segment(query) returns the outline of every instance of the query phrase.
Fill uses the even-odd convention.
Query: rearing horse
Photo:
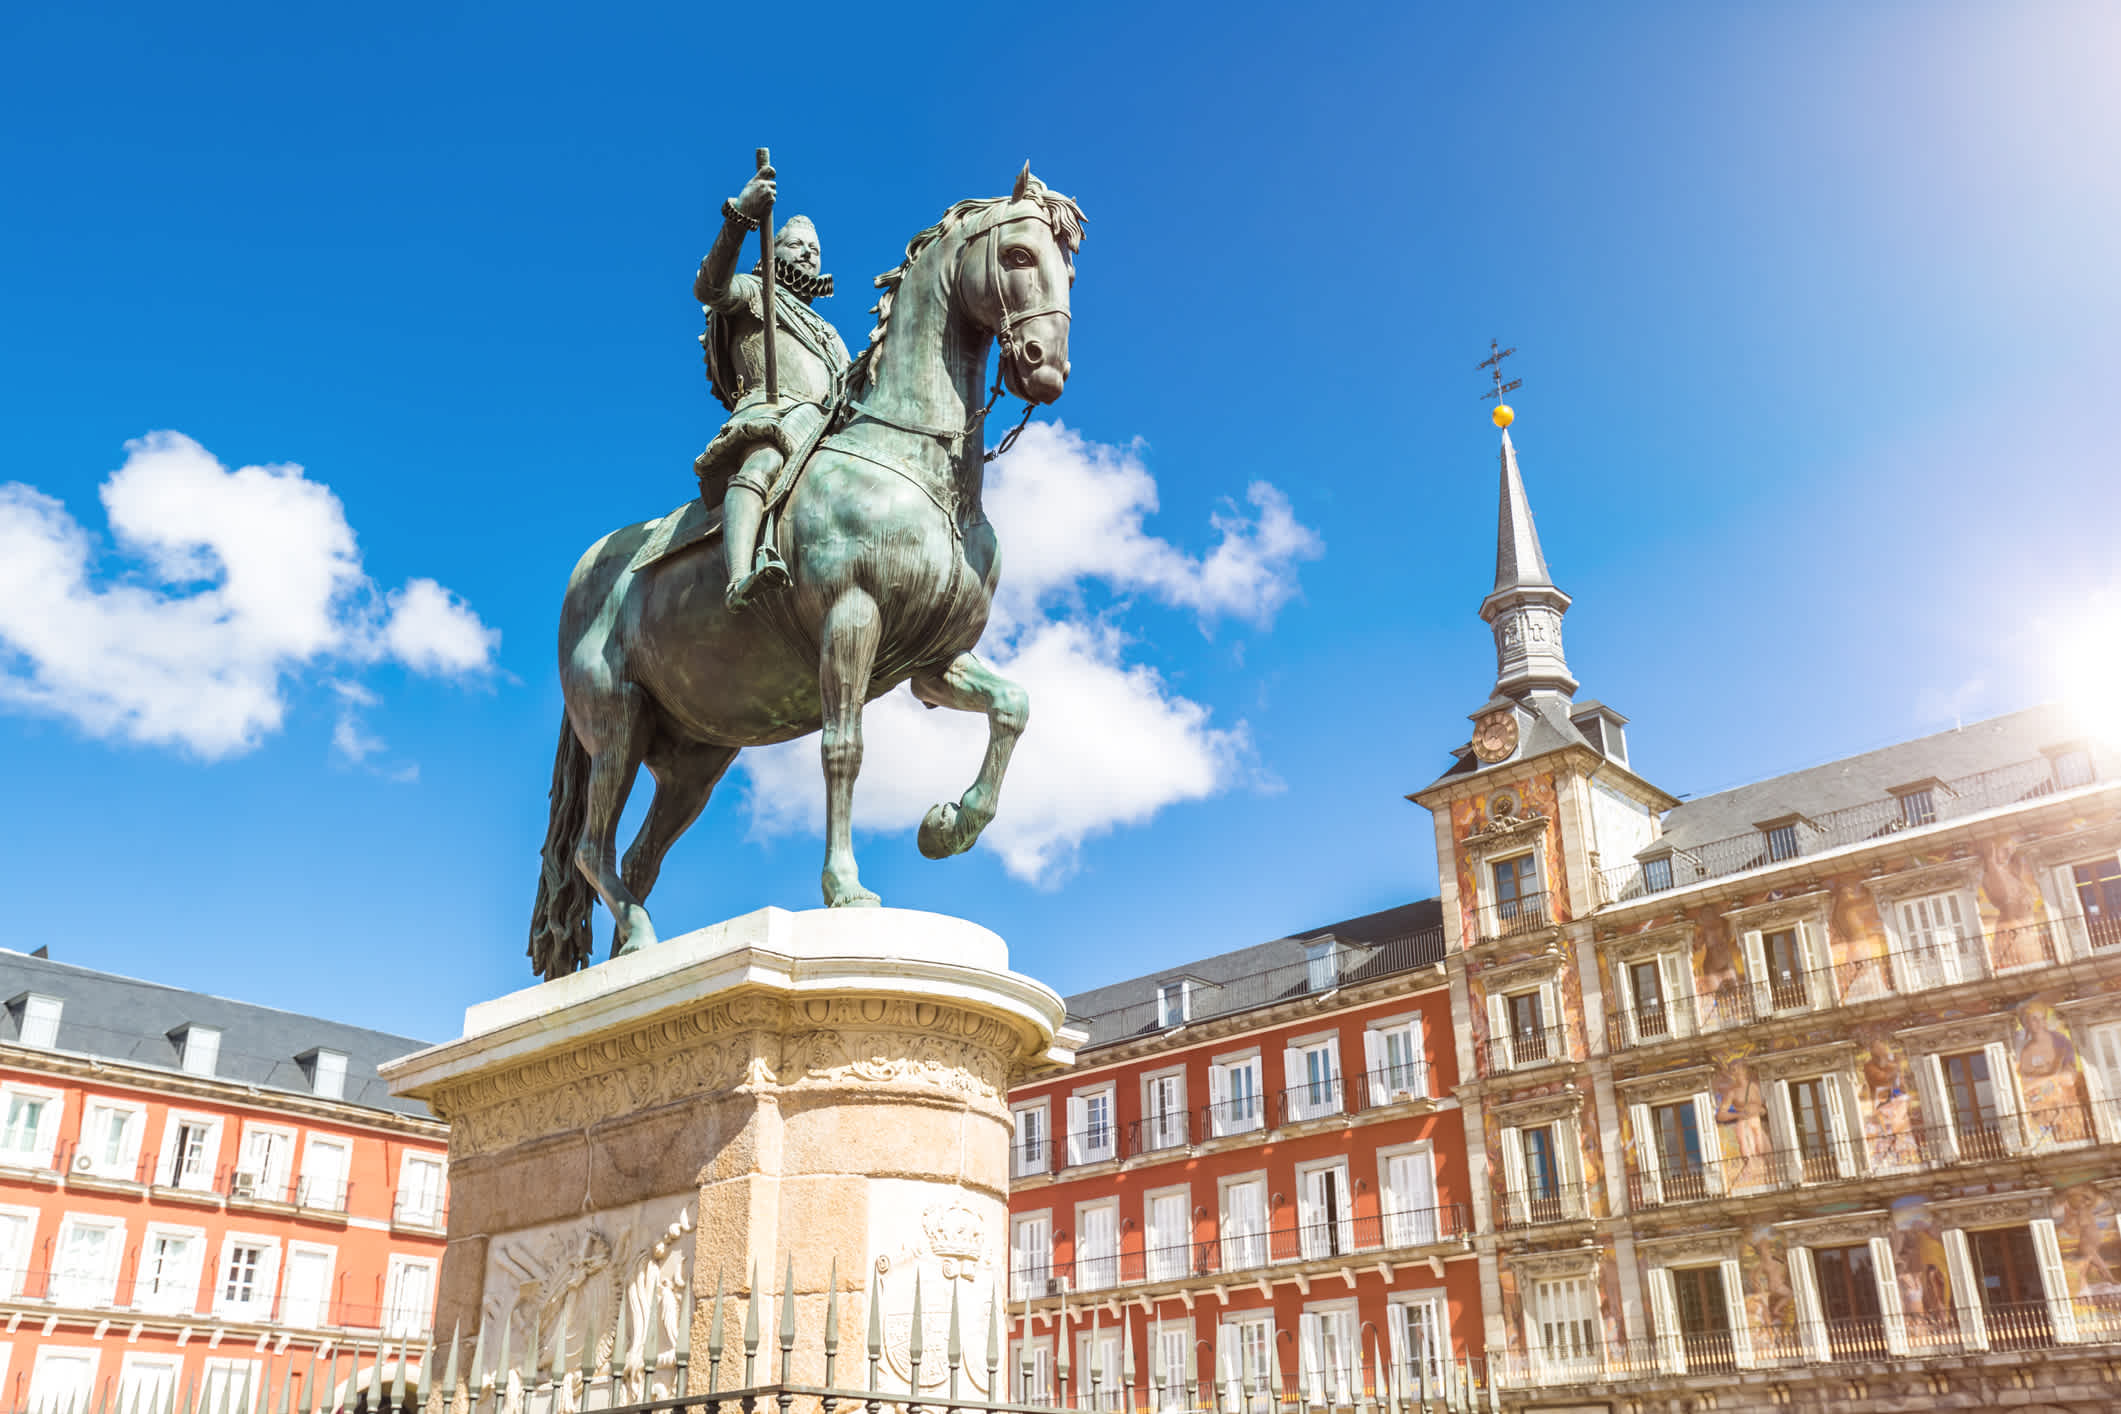
[[[958,802],[930,808],[917,836],[922,853],[936,859],[967,850],[992,819],[1010,753],[1029,716],[1026,692],[974,657],[999,576],[999,546],[983,510],[982,393],[991,345],[1000,340],[1000,380],[1030,404],[1056,401],[1068,377],[1069,298],[1083,221],[1078,207],[1024,170],[1008,198],[962,201],[909,243],[903,264],[877,280],[884,291],[870,345],[849,371],[847,409],[807,464],[781,508],[779,541],[793,584],[734,615],[724,607],[724,557],[698,546],[636,571],[628,566],[657,522],[631,524],[598,540],[575,566],[562,608],[558,653],[565,704],[528,954],[540,976],[560,976],[590,962],[592,890],[613,915],[615,956],[657,941],[645,904],[669,847],[689,827],[740,750],[820,731],[828,800],[823,898],[832,907],[879,903],[859,882],[851,835],[852,795],[862,758],[862,707],[905,680],[924,703],[988,715],[990,740],[977,777]],[[640,766],[655,779],[653,803],[621,866],[615,830]]]

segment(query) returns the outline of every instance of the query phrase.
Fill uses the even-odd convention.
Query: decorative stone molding
[[[1770,1080],[1847,1071],[1855,1067],[1860,1049],[1854,1040],[1841,1040],[1787,1051],[1762,1053],[1749,1058],[1756,1075],[1763,1080]]]
[[[1522,1276],[1539,1279],[1594,1275],[1609,1254],[1605,1249],[1597,1247],[1578,1247],[1534,1252],[1516,1252],[1503,1254],[1511,1269]]]
[[[1737,1228],[1683,1233],[1667,1237],[1638,1237],[1637,1245],[1645,1260],[1653,1266],[1675,1266],[1704,1264],[1739,1258],[1743,1235]]]
[[[1578,1117],[1588,1096],[1586,1092],[1571,1089],[1560,1093],[1494,1103],[1487,1108],[1499,1121],[1518,1127]]]
[[[1602,945],[1608,957],[1622,966],[1646,957],[1672,952],[1692,953],[1696,926],[1690,919],[1637,933],[1608,939]]]
[[[1976,1049],[1989,1044],[2008,1043],[2014,1024],[2013,1015],[2007,1011],[1900,1030],[1897,1034],[1912,1050],[1933,1053]]]
[[[1491,854],[1513,846],[1523,839],[1538,839],[1552,820],[1544,814],[1514,815],[1504,818],[1485,817],[1488,826],[1464,836],[1460,843],[1471,856]],[[1523,793],[1520,787],[1513,786],[1508,788],[1521,799]]]
[[[1557,949],[1549,949],[1529,958],[1489,966],[1472,975],[1492,994],[1498,990],[1558,981],[1568,962],[1568,958]],[[1554,1018],[1548,1024],[1558,1024],[1561,1018]]]
[[[2121,993],[2101,993],[2058,1001],[2054,1005],[2073,1026],[2095,1024],[2121,1019]]]
[[[1730,910],[1722,914],[1736,936],[1748,930],[1766,930],[1778,924],[1799,921],[1825,923],[1830,913],[1834,897],[1832,889],[1815,889]]]
[[[1891,1213],[1884,1208],[1850,1213],[1788,1220],[1771,1224],[1791,1244],[1814,1248],[1858,1245],[1873,1238],[1891,1236]]]
[[[1865,879],[1864,884],[1872,893],[1882,911],[1888,911],[1891,904],[1903,899],[1954,890],[1971,890],[1978,884],[1984,864],[1977,854],[1961,859],[1948,860]]]
[[[2021,844],[2018,849],[2019,856],[2036,868],[2045,868],[2063,864],[2091,861],[2121,853],[2121,820]]]
[[[2015,1225],[2053,1216],[2053,1193],[2048,1188],[2011,1194],[1952,1199],[1932,1199],[1928,1206],[1940,1224],[1965,1229],[1976,1229]]]
[[[1709,1091],[1714,1073],[1714,1067],[1704,1064],[1679,1069],[1615,1080],[1615,1089],[1622,1093],[1624,1103],[1652,1103]]]

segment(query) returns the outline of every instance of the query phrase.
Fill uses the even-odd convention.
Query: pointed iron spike
[[[1123,1382],[1132,1390],[1136,1373],[1135,1353],[1132,1338],[1132,1322],[1122,1320],[1122,1363],[1121,1374]]]
[[[286,1359],[283,1375],[283,1380],[279,1395],[274,1407],[273,1414],[288,1414],[291,1408],[296,1359],[290,1354]]]
[[[924,1323],[923,1314],[923,1287],[920,1271],[915,1269],[916,1286],[912,1310],[911,1329],[909,1335],[908,1353],[916,1381],[924,1347],[923,1334]]]
[[[873,1275],[867,1315],[867,1352],[871,1360],[875,1361],[881,1356],[883,1340],[880,1286],[880,1276]]]
[[[194,1414],[193,1405],[194,1381],[188,1375],[185,1381],[182,1402],[183,1414]]]
[[[946,1360],[953,1369],[962,1362],[962,1350],[959,1289],[961,1284],[953,1280],[950,1284],[951,1294],[946,1351]]]
[[[268,1355],[260,1364],[256,1385],[255,1397],[252,1402],[253,1414],[267,1414],[267,1402],[270,1389],[269,1371],[272,1358]]]
[[[990,1306],[988,1326],[987,1359],[987,1368],[989,1375],[989,1399],[995,1398],[996,1383],[995,1376],[1000,1367],[1002,1359],[1001,1336],[1002,1314],[999,1302],[999,1290],[998,1286],[990,1288]]]
[[[744,1340],[747,1358],[755,1354],[760,1340],[760,1295],[757,1273],[757,1265],[754,1260],[751,1271],[751,1280],[744,1333]]]
[[[837,1255],[831,1259],[828,1274],[828,1295],[825,1319],[824,1350],[829,1364],[838,1351],[838,1325]],[[828,1386],[832,1383],[828,1377]]]
[[[697,1292],[688,1281],[682,1295],[678,1300],[678,1316],[674,1355],[676,1361],[681,1367],[690,1363],[692,1330],[699,1303]]]
[[[722,1313],[724,1297],[723,1275],[718,1268],[715,1290],[708,1325],[707,1349],[710,1361],[720,1360],[724,1343]]]
[[[503,1318],[500,1344],[493,1382],[497,1390],[504,1390],[512,1367],[511,1360],[513,1325],[512,1313]]]
[[[395,1410],[404,1410],[408,1387],[409,1335],[401,1338],[396,1368],[390,1385],[390,1407]]]
[[[796,1332],[795,1279],[792,1250],[787,1259],[782,1296],[782,1306],[779,1339],[781,1348],[785,1352],[793,1350]]]
[[[445,1400],[453,1400],[459,1382],[461,1331],[461,1317],[454,1323],[442,1388]]]
[[[300,1403],[301,1414],[315,1414],[318,1352],[317,1348],[312,1347],[308,1368],[301,1386]]]
[[[376,1414],[382,1408],[383,1392],[383,1364],[385,1356],[385,1346],[379,1341],[372,1360],[371,1374],[366,1406],[368,1414]],[[535,1362],[534,1351],[531,1357],[534,1370]]]
[[[586,1409],[588,1401],[587,1393],[590,1381],[594,1379],[596,1366],[597,1334],[593,1325],[585,1317],[582,1332],[582,1360],[579,1368],[582,1380],[582,1407]]]
[[[482,1313],[475,1336],[468,1382],[472,1400],[476,1403],[480,1390],[487,1384],[488,1376],[485,1361],[487,1327]],[[310,1414],[307,1409],[303,1414]]]
[[[661,1323],[658,1312],[652,1308],[652,1301],[651,1308],[640,1312],[643,1381],[643,1400],[651,1400],[656,1397],[653,1390],[653,1382],[661,1354],[658,1341]]]

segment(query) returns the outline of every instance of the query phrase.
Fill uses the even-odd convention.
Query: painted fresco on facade
[[[1769,1225],[1759,1225],[1742,1233],[1739,1256],[1748,1324],[1754,1329],[1778,1332],[1794,1332],[1796,1323],[1794,1291],[1789,1271],[1785,1243],[1780,1233]]]
[[[2062,1255],[2074,1292],[2086,1298],[2121,1298],[2121,1228],[2111,1195],[2095,1183],[2085,1182],[2061,1190],[2055,1197],[2053,1214]]]
[[[1735,1190],[1765,1185],[1774,1179],[1766,1093],[1751,1063],[1746,1059],[1747,1049],[1712,1055],[1711,1095],[1717,1127],[1717,1150],[1707,1157],[1723,1159],[1731,1188]]]

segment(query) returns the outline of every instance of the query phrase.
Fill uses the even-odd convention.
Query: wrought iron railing
[[[1544,890],[1526,892],[1515,898],[1481,904],[1476,911],[1476,929],[1479,942],[1490,942],[1544,929],[1552,924],[1553,918],[1549,894]]]
[[[1846,846],[1949,823],[1983,811],[2044,797],[2067,787],[2056,778],[2052,761],[2045,759],[2016,763],[1941,784],[1931,792],[1932,810],[1928,819],[1910,811],[1899,796],[1887,796],[1800,820],[1794,827],[1795,854],[1775,858],[1767,832],[1756,830],[1677,850],[1646,862],[1633,860],[1600,871],[1603,902],[1622,902]]]
[[[1337,1116],[1347,1113],[1345,1078],[1342,1074],[1330,1074],[1306,1083],[1274,1092],[1274,1123],[1278,1126]]]
[[[1590,1215],[1588,1187],[1580,1183],[1552,1183],[1523,1191],[1507,1190],[1497,1220],[1497,1229],[1504,1230],[1589,1219]]]
[[[1500,1036],[1491,1036],[1480,1041],[1476,1047],[1476,1060],[1482,1076],[1491,1076],[1550,1062],[1572,1060],[1568,1029],[1564,1024],[1519,1030]]]
[[[1010,1175],[1015,1178],[1049,1174],[1054,1171],[1056,1146],[1049,1140],[1042,1139],[1010,1145]]]

